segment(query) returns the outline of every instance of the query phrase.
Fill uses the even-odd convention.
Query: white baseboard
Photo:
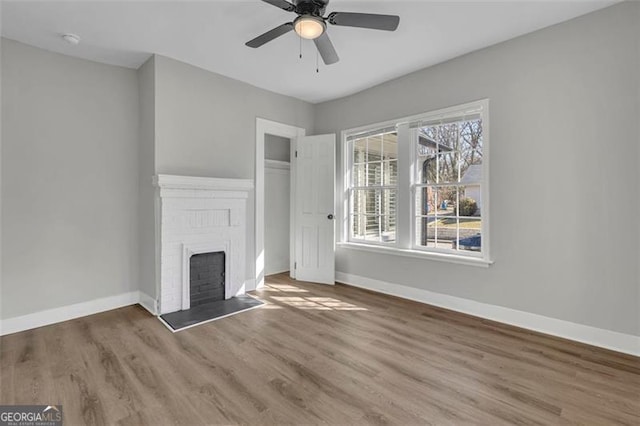
[[[284,267],[275,271],[265,272],[265,277],[281,274],[287,272],[291,271],[290,270],[289,266],[285,266],[287,267]]]
[[[139,304],[153,315],[156,316],[158,311],[157,305],[157,301],[146,293],[140,291],[139,294]]]
[[[117,295],[46,310],[25,315],[6,319],[0,321],[0,336],[14,333],[61,322],[106,311],[139,303],[146,309],[155,315],[155,301],[149,296],[138,291],[134,291]]]
[[[628,354],[640,356],[640,336],[636,336],[598,328],[526,312],[429,291],[340,272],[336,272],[336,281],[357,287],[424,303],[523,328]]]

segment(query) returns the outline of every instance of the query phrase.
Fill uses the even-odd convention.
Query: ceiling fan
[[[285,0],[261,0],[289,12],[295,12],[298,16],[291,22],[285,23],[257,37],[246,43],[248,47],[257,48],[293,30],[302,38],[313,40],[325,64],[329,65],[338,62],[339,58],[331,41],[328,37],[326,23],[334,25],[365,28],[390,31],[395,31],[399,23],[399,17],[394,15],[388,15],[344,12],[333,12],[323,18],[329,0],[293,0],[294,4]]]

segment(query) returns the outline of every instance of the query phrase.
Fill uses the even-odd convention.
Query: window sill
[[[340,242],[336,244],[339,248],[377,253],[407,257],[439,261],[486,268],[493,264],[493,261],[480,258],[443,253],[425,252],[417,250],[405,249],[390,247],[377,246],[365,244],[361,244],[350,242]]]

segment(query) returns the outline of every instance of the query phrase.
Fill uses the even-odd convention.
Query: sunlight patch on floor
[[[263,291],[278,292],[283,292],[304,293],[308,293],[309,291],[294,286],[283,284],[273,284],[269,283],[268,285],[263,288]]]
[[[298,309],[329,310],[339,310],[362,311],[366,311],[367,309],[350,303],[344,302],[334,298],[326,297],[310,297],[280,296],[271,297],[276,301]]]

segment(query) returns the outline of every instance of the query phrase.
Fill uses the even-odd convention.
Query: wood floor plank
[[[0,338],[0,404],[62,404],[67,424],[103,425],[214,424],[385,424],[491,424],[640,424],[640,359],[479,318],[343,285],[327,286],[293,281],[284,274],[268,277],[266,286],[254,294],[267,304],[260,308],[173,334],[138,305]]]
[[[52,401],[46,404],[56,404],[58,400],[51,369],[47,368],[50,360],[50,356],[43,338],[48,333],[45,328],[26,331],[22,340],[12,353],[10,380],[12,386],[5,390],[12,404],[27,404],[31,401],[35,400]]]

